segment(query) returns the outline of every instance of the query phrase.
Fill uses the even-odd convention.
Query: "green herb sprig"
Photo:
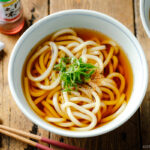
[[[88,81],[93,73],[95,72],[96,67],[93,65],[89,63],[84,63],[81,58],[79,59],[75,58],[63,57],[60,62],[61,63],[57,64],[54,66],[54,70],[59,71],[60,71],[61,82],[62,80],[63,82],[63,87],[64,91],[69,91],[76,90],[79,84],[81,84]]]

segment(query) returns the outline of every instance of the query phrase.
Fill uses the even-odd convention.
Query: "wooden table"
[[[26,118],[16,105],[12,97],[9,89],[7,75],[9,58],[13,48],[16,42],[20,36],[23,32],[17,35],[13,36],[8,36],[0,34],[0,40],[4,42],[6,46],[4,50],[5,54],[3,58],[0,62],[0,117],[3,121],[3,124],[16,128],[20,129],[47,137],[60,141],[78,146],[84,148],[88,150],[129,150],[150,149],[150,85],[148,88],[146,95],[142,104],[140,108],[129,121],[117,129],[107,134],[100,136],[92,138],[86,138],[82,139],[61,137],[55,134],[49,132],[39,127]],[[109,15],[115,18],[121,22],[130,29],[131,32],[133,32],[141,44],[145,53],[150,67],[150,40],[147,36],[142,26],[139,11],[139,0],[22,0],[24,10],[24,14],[27,22],[26,28],[28,27],[41,18],[48,15],[61,10],[68,9],[73,9],[78,8],[95,10]],[[5,136],[1,135],[0,138],[0,149],[3,150],[36,150],[36,149],[27,145]],[[49,145],[56,150],[59,149]]]

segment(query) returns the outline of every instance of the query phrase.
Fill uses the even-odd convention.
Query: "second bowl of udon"
[[[49,131],[63,136],[74,137],[90,137],[100,135],[108,132],[118,127],[128,120],[136,111],[142,102],[146,91],[148,80],[148,72],[146,60],[142,49],[139,43],[131,32],[123,25],[116,20],[104,14],[88,10],[67,10],[50,15],[42,19],[30,27],[20,38],[17,42],[14,48],[10,59],[8,73],[9,84],[13,97],[21,111],[32,121],[36,124]]]

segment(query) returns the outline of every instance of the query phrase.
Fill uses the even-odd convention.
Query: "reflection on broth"
[[[33,48],[26,61],[23,70],[23,87],[25,96],[28,102],[34,111],[47,122],[61,128],[76,131],[87,131],[103,125],[109,122],[118,116],[125,108],[132,92],[133,78],[131,67],[126,56],[117,43],[99,32],[87,29],[71,28],[60,30],[47,37],[40,42]]]

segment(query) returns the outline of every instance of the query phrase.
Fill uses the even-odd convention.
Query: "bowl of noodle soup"
[[[23,113],[32,121],[43,128],[49,131],[63,136],[74,137],[90,137],[100,135],[108,132],[118,127],[128,120],[136,111],[139,107],[145,94],[148,82],[148,72],[146,60],[142,48],[132,33],[123,25],[114,19],[104,14],[88,10],[66,10],[50,15],[42,19],[30,27],[20,38],[17,42],[14,48],[10,59],[8,72],[9,86],[15,101]]]

